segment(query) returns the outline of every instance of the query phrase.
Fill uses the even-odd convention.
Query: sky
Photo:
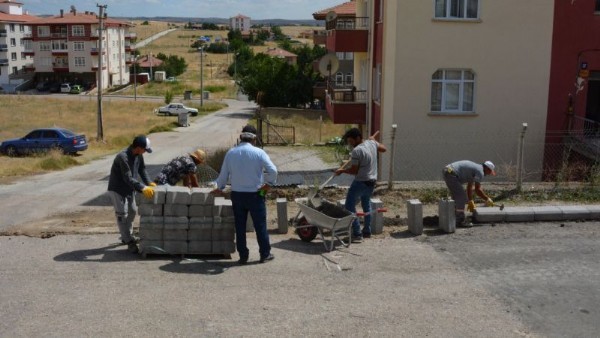
[[[161,16],[206,18],[211,17],[228,18],[240,14],[248,16],[252,19],[297,19],[312,20],[312,13],[343,3],[349,0],[76,0],[18,0],[25,5],[22,7],[32,15],[58,15],[61,8],[68,12],[72,4],[79,12],[91,11],[98,12],[97,4],[102,5],[107,5],[107,12],[110,17],[154,17]]]

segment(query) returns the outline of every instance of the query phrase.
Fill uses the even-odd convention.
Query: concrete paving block
[[[233,201],[222,198],[215,198],[214,203],[213,212],[213,216],[234,216],[233,211],[232,202]]]
[[[138,212],[140,216],[163,216],[163,205],[161,204],[140,204],[138,207]]]
[[[215,241],[233,241],[235,238],[235,225],[230,223],[222,223],[217,227],[213,227],[212,230],[212,240]]]
[[[190,188],[186,187],[178,186],[169,186],[167,190],[166,199],[165,204],[185,205],[189,205],[191,202],[191,193]]]
[[[183,229],[187,230],[189,227],[189,219],[186,217],[164,217],[164,228],[170,230],[183,230]]]
[[[423,232],[423,217],[422,206],[421,202],[417,199],[415,199],[406,201],[407,206],[408,222],[408,229],[412,234],[417,235],[421,235]]]
[[[165,229],[164,231],[163,229],[163,240],[168,241],[187,241],[188,239],[188,230],[169,230]]]
[[[438,204],[439,228],[446,233],[454,233],[456,230],[455,202],[453,200],[449,200],[441,199]]]
[[[536,207],[532,207],[533,211],[535,215],[535,221],[561,221],[563,218],[563,214],[561,209],[555,206],[540,206]]]
[[[140,228],[139,230],[139,234],[140,240],[157,241],[162,241],[163,239],[163,229],[156,229]]]
[[[165,204],[163,208],[163,213],[166,218],[168,216],[173,217],[188,217],[189,213],[189,207],[188,205],[176,204]]]
[[[213,223],[211,218],[190,218],[190,227],[188,231],[188,242],[195,241],[212,241]]]
[[[144,228],[151,229],[163,229],[164,227],[164,217],[160,216],[140,216],[139,225],[140,223],[140,229]]]
[[[153,187],[154,191],[154,195],[152,199],[148,199],[144,197],[142,193],[136,193],[136,202],[138,205],[149,204],[163,204],[165,203],[167,188],[168,190],[168,186],[164,185],[165,186],[159,186]]]
[[[213,205],[214,203],[214,195],[210,194],[211,188],[192,188],[191,193],[191,205]]]
[[[507,207],[502,211],[505,215],[505,222],[531,222],[535,220],[535,213],[532,207]]]
[[[188,245],[187,241],[175,241],[165,240],[163,244],[163,250],[170,254],[186,254],[188,251]]]
[[[228,254],[236,252],[235,243],[231,241],[213,241],[212,244],[212,253],[217,254]]]
[[[585,206],[578,206],[572,205],[574,206],[559,206],[559,208],[563,213],[563,220],[587,220],[592,219],[592,215],[589,209]]]
[[[504,210],[500,210],[496,207],[484,207],[480,208],[477,208],[473,214],[473,221],[479,223],[484,223],[505,222],[505,214]]]
[[[383,203],[380,199],[376,198],[372,198],[370,201],[371,207],[371,230],[373,234],[381,234],[383,231],[383,212],[377,212],[377,209],[383,208]]]
[[[195,205],[193,204],[189,206],[188,216],[191,217],[210,217],[212,218],[214,206],[210,205]]]
[[[189,220],[189,229],[196,228],[203,228],[207,225],[211,227],[213,227],[212,226],[214,222],[214,218],[212,216],[210,217],[190,217]]]
[[[600,205],[588,205],[586,206],[590,213],[590,219],[597,220],[599,220],[600,218]]]
[[[235,217],[231,216],[226,216],[228,217],[214,217],[213,223],[214,225],[214,227],[226,226],[230,226],[235,227]]]
[[[198,240],[196,241],[190,241],[188,244],[188,254],[211,254],[213,250],[212,247],[212,241],[204,241]]]
[[[278,198],[276,199],[277,207],[277,215],[278,233],[283,234],[287,234],[288,230],[288,220],[287,203],[287,199],[285,198]]]

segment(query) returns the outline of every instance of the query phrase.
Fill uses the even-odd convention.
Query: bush
[[[167,90],[165,94],[165,99],[164,101],[166,105],[170,104],[173,100],[173,96],[174,96],[172,91],[171,90]]]

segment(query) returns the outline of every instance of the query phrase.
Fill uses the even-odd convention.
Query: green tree
[[[167,105],[171,103],[173,99],[173,92],[169,90],[168,89],[165,93],[165,96],[164,101]]]

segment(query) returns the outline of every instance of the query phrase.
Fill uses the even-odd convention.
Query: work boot
[[[134,240],[133,240],[128,243],[127,242],[128,247],[128,251],[135,254],[139,252],[138,246]]]

